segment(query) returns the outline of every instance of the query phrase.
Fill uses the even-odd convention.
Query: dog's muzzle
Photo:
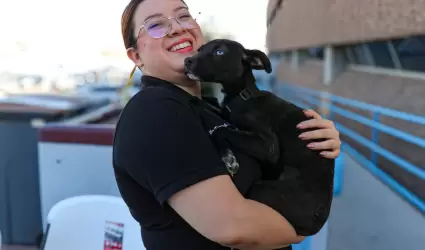
[[[184,70],[186,75],[192,80],[200,81],[200,78],[194,74],[192,72],[190,68],[192,65],[192,59],[190,58],[186,58],[184,64]]]

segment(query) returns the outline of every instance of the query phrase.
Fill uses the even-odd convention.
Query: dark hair
[[[136,40],[134,36],[134,25],[133,20],[135,12],[137,8],[141,3],[145,1],[146,0],[131,0],[124,10],[122,15],[121,22],[121,30],[124,43],[126,49],[130,48],[136,44]],[[186,6],[187,4],[183,1],[185,0],[181,0]]]

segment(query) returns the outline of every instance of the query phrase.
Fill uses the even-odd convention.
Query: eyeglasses
[[[137,39],[139,36],[143,28],[152,38],[158,39],[164,37],[168,35],[172,28],[172,24],[171,20],[174,19],[185,29],[194,29],[198,27],[195,17],[194,19],[191,14],[187,11],[183,11],[178,13],[177,17],[164,17],[162,16],[158,17],[154,17],[147,20],[144,23],[139,29]]]

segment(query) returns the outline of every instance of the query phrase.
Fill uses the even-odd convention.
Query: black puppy
[[[267,91],[260,91],[256,86],[253,69],[264,70],[268,73],[272,72],[270,60],[262,51],[245,49],[242,45],[234,41],[222,39],[216,39],[202,46],[196,55],[185,60],[185,71],[190,78],[206,82],[221,83],[225,95],[222,105],[221,113],[233,124],[243,131],[236,136],[237,140],[230,140],[233,147],[237,147],[264,162],[262,181],[254,184],[247,195],[248,198],[258,201],[273,208],[281,214],[292,224],[299,235],[307,236],[315,234],[322,228],[328,218],[333,197],[334,160],[324,158],[317,152],[307,148],[307,144],[311,142],[302,140],[298,137],[303,131],[297,129],[296,125],[307,119],[302,109],[286,101]]]

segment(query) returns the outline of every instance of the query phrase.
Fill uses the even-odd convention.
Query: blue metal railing
[[[372,135],[370,140],[351,129],[346,127],[339,123],[335,122],[337,129],[343,134],[372,151],[369,159],[361,154],[347,143],[343,143],[342,149],[347,153],[368,169],[376,176],[396,191],[413,205],[423,212],[425,212],[425,201],[422,200],[378,167],[378,155],[392,162],[407,171],[425,181],[425,170],[416,166],[407,160],[386,149],[378,143],[379,134],[382,132],[425,149],[425,139],[400,130],[381,123],[380,119],[382,115],[422,125],[425,125],[425,117],[423,117],[399,111],[333,95],[329,93],[287,84],[280,84],[278,87],[278,92],[281,96],[299,106],[304,108],[327,107],[329,114],[328,118],[335,121],[332,117],[336,114],[355,121],[372,128]],[[373,120],[336,106],[334,104],[339,104],[348,106],[363,110],[369,111],[373,113]]]

